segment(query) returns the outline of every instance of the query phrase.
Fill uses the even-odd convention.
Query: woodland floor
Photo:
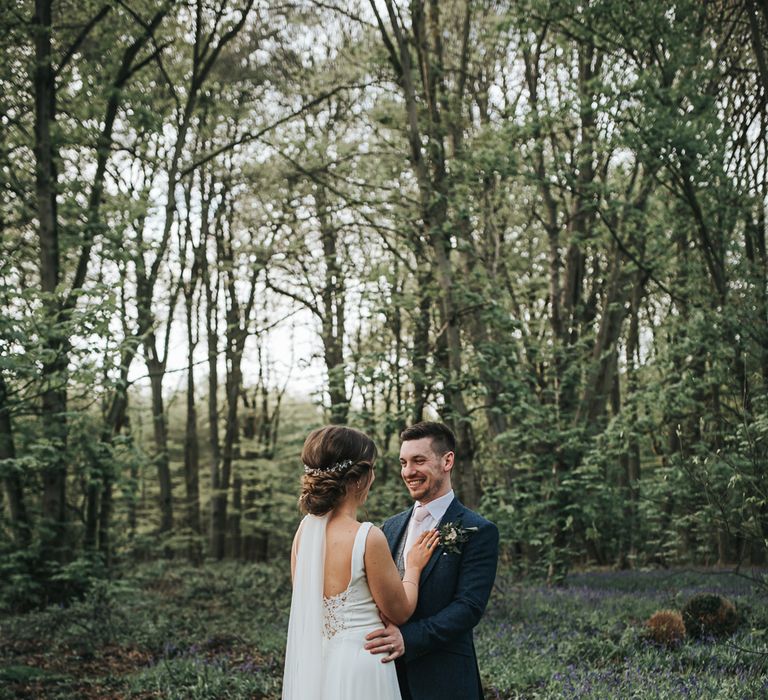
[[[747,700],[768,697],[768,597],[765,590],[746,577],[718,571],[675,570],[640,572],[588,572],[571,575],[567,587],[553,590],[534,582],[521,582],[502,571],[475,639],[487,698],[737,698]],[[0,618],[0,699],[147,698],[189,699],[228,698],[279,698],[289,591],[286,574],[275,566],[222,564],[196,569],[179,564],[157,563],[138,567],[126,578],[96,585],[83,600],[69,606]],[[672,649],[660,647],[645,639],[644,622],[657,609],[680,609],[689,596],[701,591],[718,592],[735,603],[742,618],[741,628],[728,640],[687,641]],[[744,572],[764,581],[765,573]]]

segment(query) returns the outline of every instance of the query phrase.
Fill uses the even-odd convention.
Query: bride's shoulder
[[[368,531],[365,542],[365,559],[366,567],[374,572],[382,562],[391,561],[391,556],[387,540],[382,530],[374,525],[371,525]]]
[[[363,523],[369,525],[368,532],[366,539],[369,546],[373,544],[375,546],[383,544],[387,547],[387,542],[386,537],[380,528],[370,523]]]

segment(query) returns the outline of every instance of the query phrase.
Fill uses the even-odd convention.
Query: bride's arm
[[[410,610],[408,617],[413,614],[418,600],[418,589],[421,572],[428,562],[438,543],[439,535],[438,530],[430,530],[421,534],[411,548],[406,559],[406,565],[402,582],[406,596],[409,602]]]
[[[373,527],[368,536],[365,553],[365,565],[369,588],[375,602],[381,613],[398,625],[409,619],[415,609],[418,599],[418,584],[421,572],[431,556],[438,536],[436,531],[430,531],[422,534],[409,553],[404,577],[401,581],[384,535],[380,529]]]

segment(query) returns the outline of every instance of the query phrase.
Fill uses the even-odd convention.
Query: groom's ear
[[[455,458],[455,453],[452,451],[447,451],[443,456],[444,463],[444,467],[443,467],[445,471],[449,471],[453,469]]]

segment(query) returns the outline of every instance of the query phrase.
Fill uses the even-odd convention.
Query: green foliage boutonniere
[[[461,528],[461,521],[445,523],[438,528],[439,540],[439,544],[444,550],[444,554],[452,553],[461,554],[462,545],[469,540],[470,535],[478,530],[478,527]]]

